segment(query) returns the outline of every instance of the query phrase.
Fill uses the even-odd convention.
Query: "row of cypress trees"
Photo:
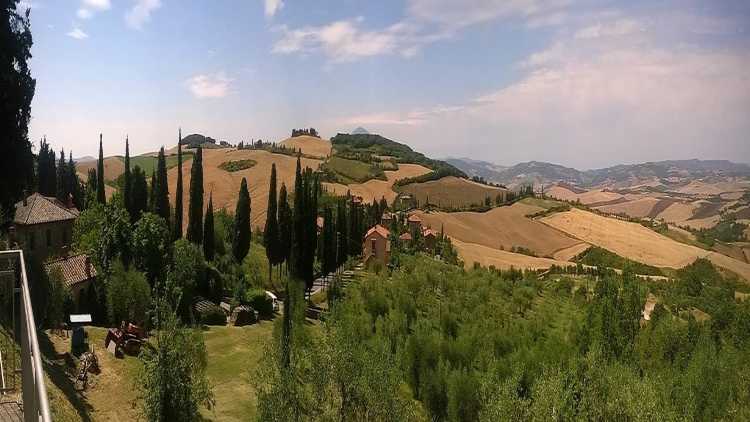
[[[40,148],[37,160],[37,191],[41,194],[47,196],[54,196],[66,204],[69,196],[72,196],[74,205],[81,210],[84,205],[81,183],[77,175],[75,165],[72,158],[72,153],[70,153],[67,163],[64,150],[61,150],[59,160],[56,159],[56,154],[50,147],[46,139],[44,137],[40,142]]]

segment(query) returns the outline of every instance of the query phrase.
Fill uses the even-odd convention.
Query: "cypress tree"
[[[69,154],[69,159],[67,165],[68,190],[72,195],[74,204],[79,210],[83,210],[84,205],[82,196],[81,184],[76,171],[76,167],[72,157],[72,151]]]
[[[47,149],[46,140],[44,137],[40,140],[39,149],[39,153],[37,159],[37,181],[37,193],[44,194],[46,190],[47,176],[47,166],[46,162],[47,158]]]
[[[324,211],[324,224],[322,236],[323,238],[322,245],[323,251],[321,259],[323,273],[328,274],[336,270],[336,256],[337,252],[336,237],[336,230],[332,212],[330,207],[326,207]]]
[[[141,214],[148,209],[148,187],[145,173],[137,164],[132,171],[132,206],[135,220],[139,219]]]
[[[214,259],[215,253],[215,248],[214,225],[213,215],[212,194],[210,194],[203,227],[203,246],[204,256],[206,260],[211,261]]]
[[[202,240],[203,187],[202,152],[202,148],[198,147],[192,163],[190,184],[188,225],[187,232],[187,239],[194,243],[200,244]]]
[[[55,195],[57,199],[64,203],[67,203],[68,196],[69,190],[68,192],[69,185],[67,175],[67,167],[65,159],[64,149],[61,149],[60,157],[57,163],[56,172],[56,180]]]
[[[38,178],[37,185],[39,193],[46,196],[57,196],[57,191],[58,187],[57,182],[56,159],[54,151],[52,150],[44,137],[40,143],[40,151],[38,157],[37,166]]]
[[[177,181],[176,188],[175,211],[174,231],[173,238],[178,239],[182,237],[183,223],[183,188],[182,165],[182,155],[181,144],[182,140],[181,135],[181,127],[178,131],[178,140],[177,163]]]
[[[148,204],[148,208],[150,211],[155,213],[156,203],[156,190],[157,192],[156,183],[156,174],[155,169],[152,172],[150,183],[149,197]]]
[[[349,255],[348,248],[348,244],[349,240],[348,237],[346,209],[346,199],[343,198],[338,201],[337,220],[336,228],[338,229],[337,242],[337,257],[336,262],[338,267],[345,263]]]
[[[279,263],[280,248],[279,243],[279,229],[277,213],[277,194],[276,190],[277,178],[275,163],[272,166],[269,187],[269,193],[266,217],[266,222],[264,230],[264,245],[266,249],[266,254],[269,261],[269,283],[272,279],[272,267]]]
[[[163,146],[159,150],[155,185],[154,202],[154,213],[162,217],[169,225],[170,219],[170,213],[167,172],[165,155]]]
[[[104,160],[103,155],[102,134],[100,134],[99,156],[97,166],[97,194],[96,198],[98,203],[102,204],[106,203],[105,189],[104,184]]]
[[[278,207],[279,242],[279,263],[289,261],[291,249],[293,226],[292,211],[289,205],[288,200],[287,188],[283,182],[279,192]]]
[[[93,206],[96,201],[96,192],[97,180],[96,169],[90,168],[87,173],[86,192],[85,199],[87,208]]]
[[[133,207],[131,170],[130,167],[129,140],[128,136],[126,134],[126,149],[125,154],[122,192],[123,202],[124,205],[129,214],[131,222],[135,221],[137,217],[135,214]]]
[[[232,241],[232,252],[236,262],[242,262],[249,251],[251,238],[250,221],[251,204],[246,180],[243,176],[236,207],[234,225],[234,231]]]

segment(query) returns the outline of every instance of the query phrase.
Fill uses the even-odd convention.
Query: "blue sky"
[[[32,70],[37,82],[29,136],[36,141],[45,134],[56,149],[63,147],[77,156],[96,155],[99,131],[104,133],[106,155],[121,154],[126,133],[136,154],[176,144],[177,128],[235,142],[252,138],[282,140],[293,127],[315,126],[326,137],[361,126],[407,144],[434,157],[463,156],[506,164],[532,160],[549,161],[584,168],[662,159],[707,158],[750,162],[750,3],[741,1],[424,0],[386,1],[238,0],[234,1],[118,0],[34,0],[22,2],[22,7],[30,7],[34,40]]]

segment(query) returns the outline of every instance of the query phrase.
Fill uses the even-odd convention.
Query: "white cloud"
[[[153,12],[161,7],[161,0],[135,0],[135,5],[125,14],[125,20],[128,26],[134,29],[142,29],[143,25],[149,21]]]
[[[88,8],[96,10],[107,10],[111,8],[111,4],[110,0],[82,0],[83,5]]]
[[[586,39],[603,37],[620,36],[627,35],[635,32],[644,30],[644,25],[633,19],[620,19],[613,22],[609,22],[604,24],[598,23],[581,29],[576,32],[575,37],[581,39]]]
[[[78,18],[83,19],[90,19],[93,15],[93,14],[89,9],[83,8],[79,8],[81,9],[78,9],[76,14]]]
[[[464,0],[460,1],[450,0],[409,0],[408,9],[412,16],[425,21],[430,21],[449,26],[462,27],[489,21],[499,18],[517,17],[530,18],[540,17],[558,12],[570,3],[570,0]]]
[[[229,94],[230,83],[234,80],[227,77],[224,72],[219,72],[215,74],[199,74],[187,80],[186,83],[189,89],[194,96],[199,99],[206,98],[222,98]]]
[[[73,38],[78,40],[82,40],[87,38],[90,36],[83,31],[79,28],[78,27],[74,27],[70,32],[66,33],[66,35]]]
[[[285,6],[283,0],[264,0],[264,8],[266,17],[272,17],[280,10]]]

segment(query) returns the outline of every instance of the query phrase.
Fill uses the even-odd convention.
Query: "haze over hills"
[[[509,167],[499,166],[489,162],[462,158],[452,158],[445,160],[471,176],[481,177],[490,182],[505,184],[511,186],[530,183],[539,184],[549,184],[561,182],[587,187],[603,185],[615,187],[626,187],[639,184],[649,183],[655,186],[660,185],[680,184],[692,180],[708,178],[750,177],[750,165],[723,160],[671,160],[614,166],[605,168],[581,171],[577,169],[551,163],[534,161],[520,163]]]

